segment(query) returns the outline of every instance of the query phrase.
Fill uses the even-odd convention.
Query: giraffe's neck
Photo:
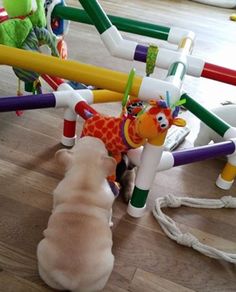
[[[129,119],[129,118],[125,121],[124,128],[124,135],[127,142],[132,148],[135,148],[139,147],[144,144],[145,140],[145,139],[139,136],[137,132],[137,129],[136,124],[137,120],[135,119]]]

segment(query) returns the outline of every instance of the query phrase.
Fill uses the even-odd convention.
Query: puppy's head
[[[114,174],[116,169],[116,163],[115,159],[109,156],[104,144],[100,139],[93,137],[85,136],[87,137],[80,138],[74,147],[70,150],[66,149],[62,149],[56,152],[55,157],[57,162],[63,166],[66,172],[73,168],[73,169],[77,168],[83,168],[85,172],[87,168],[89,172],[87,175],[94,171],[92,170],[97,170],[97,175],[102,174],[103,178]]]

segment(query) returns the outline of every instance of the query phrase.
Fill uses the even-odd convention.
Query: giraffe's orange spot
[[[116,137],[116,142],[117,144],[120,143],[120,137]]]
[[[104,120],[100,120],[96,122],[95,125],[96,128],[100,129],[104,126],[105,122]]]
[[[118,131],[119,127],[117,126],[115,126],[113,130],[115,132],[113,133],[118,133]]]
[[[116,138],[113,134],[113,137],[111,143],[113,143],[114,146],[116,143]]]
[[[94,122],[100,120],[102,118],[98,115],[96,115],[92,117],[92,119]]]
[[[88,131],[93,133],[95,129],[94,125],[92,124],[90,125],[88,125],[87,130],[86,128],[87,132],[88,132]]]
[[[112,132],[110,131],[108,131],[106,137],[110,140],[113,136]]]
[[[125,145],[119,144],[117,145],[117,149],[121,152],[125,151],[126,150],[124,146]]]
[[[110,120],[107,125],[107,127],[111,129],[114,128],[115,124],[115,121],[111,120]]]
[[[98,138],[102,138],[103,135],[101,131],[97,130],[94,131],[94,136]]]

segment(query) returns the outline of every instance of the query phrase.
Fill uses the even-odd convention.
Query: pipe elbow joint
[[[127,40],[123,39],[121,35],[115,26],[111,26],[110,28],[106,30],[102,35],[101,33],[101,38],[103,42],[112,56],[122,58],[129,60],[133,60],[136,47],[139,43],[129,40]]]

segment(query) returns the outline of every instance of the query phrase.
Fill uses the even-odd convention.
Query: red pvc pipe
[[[52,89],[56,91],[59,85],[60,85],[65,82],[64,81],[64,80],[60,78],[51,76],[44,74],[41,76],[49,85],[49,87],[50,85]]]
[[[64,126],[63,133],[64,137],[68,138],[72,138],[75,137],[76,133],[76,121],[72,121],[66,120],[64,118]]]
[[[81,101],[77,103],[75,107],[75,112],[85,120],[86,120],[92,115],[98,114],[99,113],[84,101]]]
[[[58,77],[50,76],[50,77],[58,86],[64,83],[66,82],[62,79]]]
[[[43,78],[52,89],[56,91],[58,87],[58,85],[50,78],[51,77],[45,74],[44,73],[41,77]]]
[[[227,68],[212,64],[208,63],[205,63],[201,76],[207,78],[223,82],[229,84],[236,85],[236,70],[229,69]]]

